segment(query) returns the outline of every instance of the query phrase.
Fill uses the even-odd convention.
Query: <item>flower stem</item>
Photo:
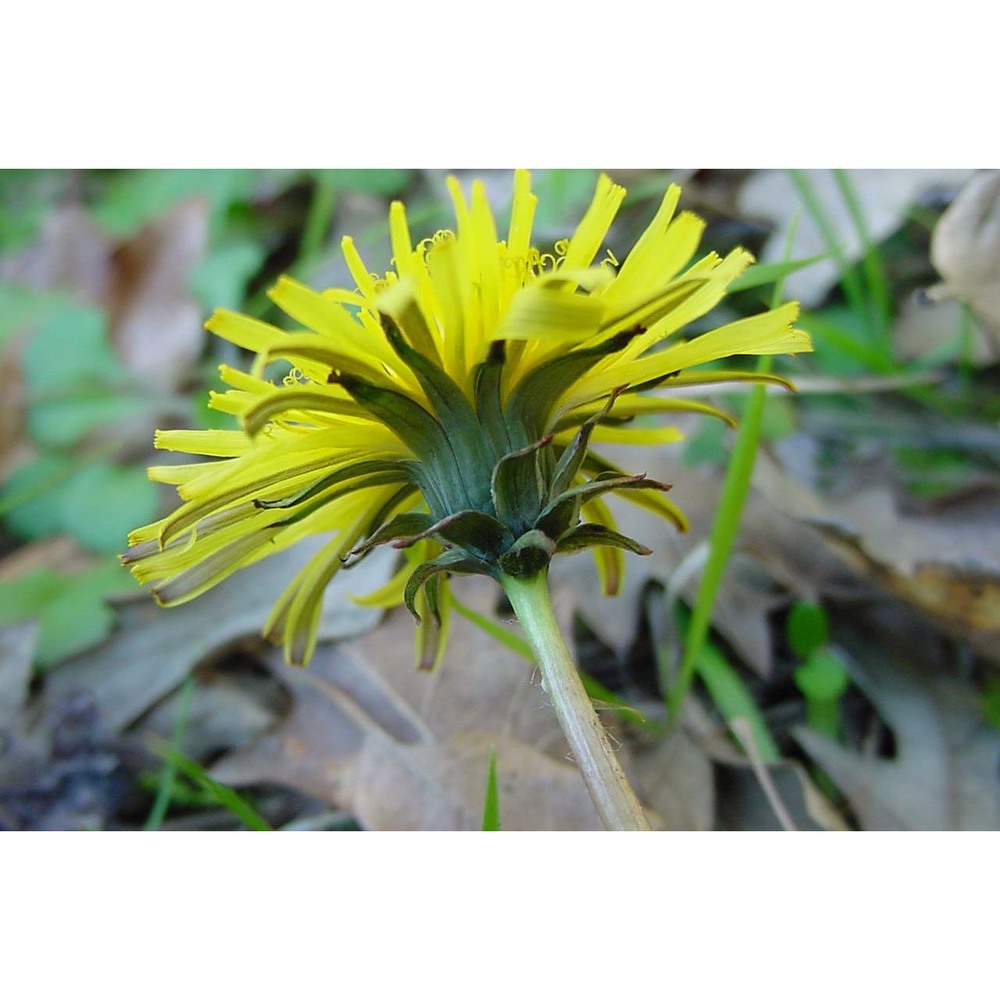
[[[650,830],[649,825],[637,798],[616,758],[607,735],[588,697],[554,615],[547,583],[547,575],[544,571],[531,579],[518,579],[502,574],[500,580],[535,656],[557,717],[596,808],[606,828],[613,830]]]

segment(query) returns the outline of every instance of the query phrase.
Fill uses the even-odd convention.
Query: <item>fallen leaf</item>
[[[980,171],[970,178],[938,223],[933,232],[930,251],[932,263],[944,279],[943,283],[929,290],[928,295],[936,299],[956,298],[966,302],[991,338],[994,359],[1000,356],[1000,170]]]
[[[217,780],[238,785],[277,781],[356,814],[362,824],[371,829],[467,829],[480,827],[490,750],[496,750],[503,829],[599,829],[600,823],[575,765],[567,759],[567,747],[554,714],[530,664],[486,637],[462,617],[452,616],[448,654],[434,673],[417,671],[413,665],[414,625],[406,611],[396,610],[376,630],[352,640],[321,647],[307,671],[292,673],[271,657],[272,670],[290,685],[294,699],[292,711],[281,725],[257,742],[222,759],[212,771]],[[462,579],[457,586],[462,600],[487,615],[500,593],[491,581]],[[628,747],[621,748],[622,766],[631,767]]]
[[[408,746],[373,735],[366,737],[357,766],[353,807],[360,823],[369,830],[478,830],[481,826],[490,753],[496,755],[501,830],[599,830],[603,828],[577,769],[515,739],[482,732],[454,734],[446,742]]]
[[[754,481],[776,506],[824,531],[831,550],[849,567],[934,617],[943,626],[971,642],[985,656],[995,660],[1000,656],[1000,491],[990,487],[971,488],[934,501],[920,514],[901,513],[888,487],[874,486],[834,500],[824,500],[789,476],[762,451]]]
[[[67,573],[73,573],[94,565],[97,560],[93,554],[84,552],[75,539],[68,535],[59,535],[22,546],[0,560],[0,585],[13,581],[19,577],[38,569],[53,569],[58,568]]]
[[[204,760],[256,739],[274,725],[279,715],[269,703],[270,685],[253,676],[226,677],[213,671],[206,677],[198,670],[197,682],[189,695],[180,750],[189,758]],[[148,746],[153,737],[169,744],[179,720],[179,713],[184,696],[178,691],[157,704],[129,734]]]
[[[661,819],[661,829],[706,831],[712,829],[716,814],[716,794],[713,766],[701,747],[683,728],[675,727],[662,738],[652,742],[640,740],[633,750],[633,775],[642,798],[653,807]]]
[[[207,253],[209,203],[202,198],[181,203],[149,224],[131,239],[117,247],[111,259],[111,278],[105,298],[110,318],[112,342],[127,367],[150,385],[166,389],[176,388],[190,372],[203,350],[206,338],[202,308],[190,292],[191,274]]]
[[[257,638],[270,610],[285,586],[324,540],[309,540],[243,570],[193,602],[171,609],[160,609],[146,594],[118,606],[119,626],[107,644],[60,665],[47,676],[44,699],[46,705],[75,689],[91,690],[102,708],[104,722],[116,732],[131,723],[158,701],[176,688],[195,666],[241,640]],[[356,568],[338,575],[326,590],[319,634],[325,639],[356,634],[374,626],[382,613],[353,604],[347,596],[373,590],[388,578],[391,555],[378,553]]]

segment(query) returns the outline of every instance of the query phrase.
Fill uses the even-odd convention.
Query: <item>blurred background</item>
[[[503,828],[587,829],[598,824],[529,664],[488,632],[511,627],[488,580],[457,584],[451,652],[432,677],[413,671],[411,619],[351,602],[392,573],[390,554],[337,577],[326,600],[320,651],[307,672],[293,671],[257,636],[272,602],[309,551],[269,558],[184,607],[161,612],[117,563],[128,531],[169,511],[172,492],[147,480],[154,428],[230,426],[206,405],[220,363],[244,365],[239,349],[205,334],[203,322],[219,306],[288,326],[266,295],[281,273],[320,287],[353,287],[338,246],[351,233],[371,271],[389,268],[388,202],[405,199],[414,241],[454,225],[443,170],[0,171],[0,829],[477,829],[491,753],[496,755]],[[672,829],[998,829],[1000,821],[1000,174],[967,170],[852,171],[608,170],[630,192],[607,245],[621,261],[673,180],[683,185],[682,205],[707,219],[701,253],[747,246],[762,264],[702,325],[706,328],[768,307],[780,275],[784,297],[799,299],[816,352],[775,362],[799,392],[767,394],[754,477],[733,555],[711,610],[711,631],[678,722],[667,724],[664,700],[676,675],[734,433],[711,419],[684,420],[685,442],[630,456],[629,467],[675,484],[672,496],[690,515],[693,529],[683,537],[625,506],[622,529],[655,549],[652,557],[630,559],[627,584],[618,600],[602,599],[587,557],[560,560],[553,576],[561,615],[637,788],[661,827]],[[572,233],[593,192],[598,170],[537,170],[535,242],[543,250]],[[457,171],[463,183],[482,177],[504,229],[511,171]],[[731,387],[703,397],[739,416],[748,396]]]

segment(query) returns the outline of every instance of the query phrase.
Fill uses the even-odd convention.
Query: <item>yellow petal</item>
[[[247,350],[258,353],[266,350],[284,336],[284,332],[275,326],[225,309],[217,309],[205,324],[206,329],[216,335]]]
[[[342,306],[289,277],[281,277],[267,295],[288,315],[308,328],[332,339],[337,349],[361,361],[368,359],[369,363],[376,359],[392,366],[395,359],[384,338],[375,337]],[[277,345],[270,345],[269,350],[273,353]]]
[[[154,435],[154,448],[165,450],[214,457],[233,457],[244,454],[251,449],[251,443],[242,431],[228,430],[157,430]]]
[[[598,180],[593,200],[570,240],[566,252],[563,266],[569,269],[589,267],[604,241],[611,224],[615,217],[625,196],[625,189],[613,183],[607,176],[602,174]]]

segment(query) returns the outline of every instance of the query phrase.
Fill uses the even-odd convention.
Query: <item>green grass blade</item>
[[[708,541],[709,552],[701,577],[686,635],[685,646],[675,686],[666,693],[668,712],[673,719],[678,718],[681,706],[695,675],[709,631],[714,604],[740,524],[744,503],[749,490],[760,436],[765,402],[765,387],[757,384],[752,388],[738,429]],[[765,374],[770,372],[772,357],[765,356],[758,359],[756,370]],[[797,220],[793,220],[789,230],[785,250],[786,260],[793,244]],[[772,308],[777,306],[781,299],[783,282],[780,278],[775,285],[772,301]]]
[[[798,170],[790,170],[789,175],[800,196],[807,211],[819,230],[828,248],[829,253],[837,263],[840,274],[840,282],[848,302],[861,321],[867,325],[869,319],[869,315],[863,289],[857,274],[850,266],[837,240],[837,236],[828,217],[804,171]]]
[[[149,815],[144,826],[145,831],[154,831],[159,829],[166,815],[171,800],[176,777],[177,768],[174,760],[166,759],[163,765],[155,799]],[[177,716],[172,735],[170,749],[179,754],[186,728],[191,697],[194,687],[194,679],[189,677],[181,687]]]
[[[481,829],[485,831],[500,831],[499,797],[496,764],[496,755],[494,750],[490,755]]]
[[[846,172],[841,169],[834,169],[833,175],[853,222],[863,249],[862,267],[868,288],[869,299],[873,304],[882,353],[887,357],[891,357],[891,345],[889,341],[892,301],[888,283],[877,248],[872,241],[857,194]]]
[[[726,473],[718,507],[709,536],[709,555],[702,573],[688,630],[677,682],[668,697],[668,708],[672,717],[676,718],[694,676],[709,629],[716,595],[721,584],[739,527],[743,508],[749,489],[759,441],[765,398],[764,387],[757,385],[751,390],[740,424]],[[757,366],[758,371],[767,370],[770,359],[765,357]]]
[[[790,274],[808,267],[830,256],[829,251],[811,257],[790,261],[753,264],[738,278],[728,286],[729,293],[743,291],[774,283],[782,280]]]
[[[733,667],[715,646],[707,642],[701,649],[697,664],[698,674],[708,690],[714,703],[728,724],[741,717],[748,720],[757,752],[765,763],[777,763],[781,758],[780,752],[766,724],[749,691]],[[735,730],[733,735],[739,740]]]
[[[455,611],[491,637],[530,663],[534,663],[534,657],[528,644],[522,638],[498,623],[478,613],[461,602],[449,589],[448,599]]]
[[[253,807],[233,789],[221,784],[210,777],[201,766],[178,751],[171,746],[164,745],[153,750],[211,796],[217,804],[231,813],[249,828],[258,831],[269,831],[273,829]]]

